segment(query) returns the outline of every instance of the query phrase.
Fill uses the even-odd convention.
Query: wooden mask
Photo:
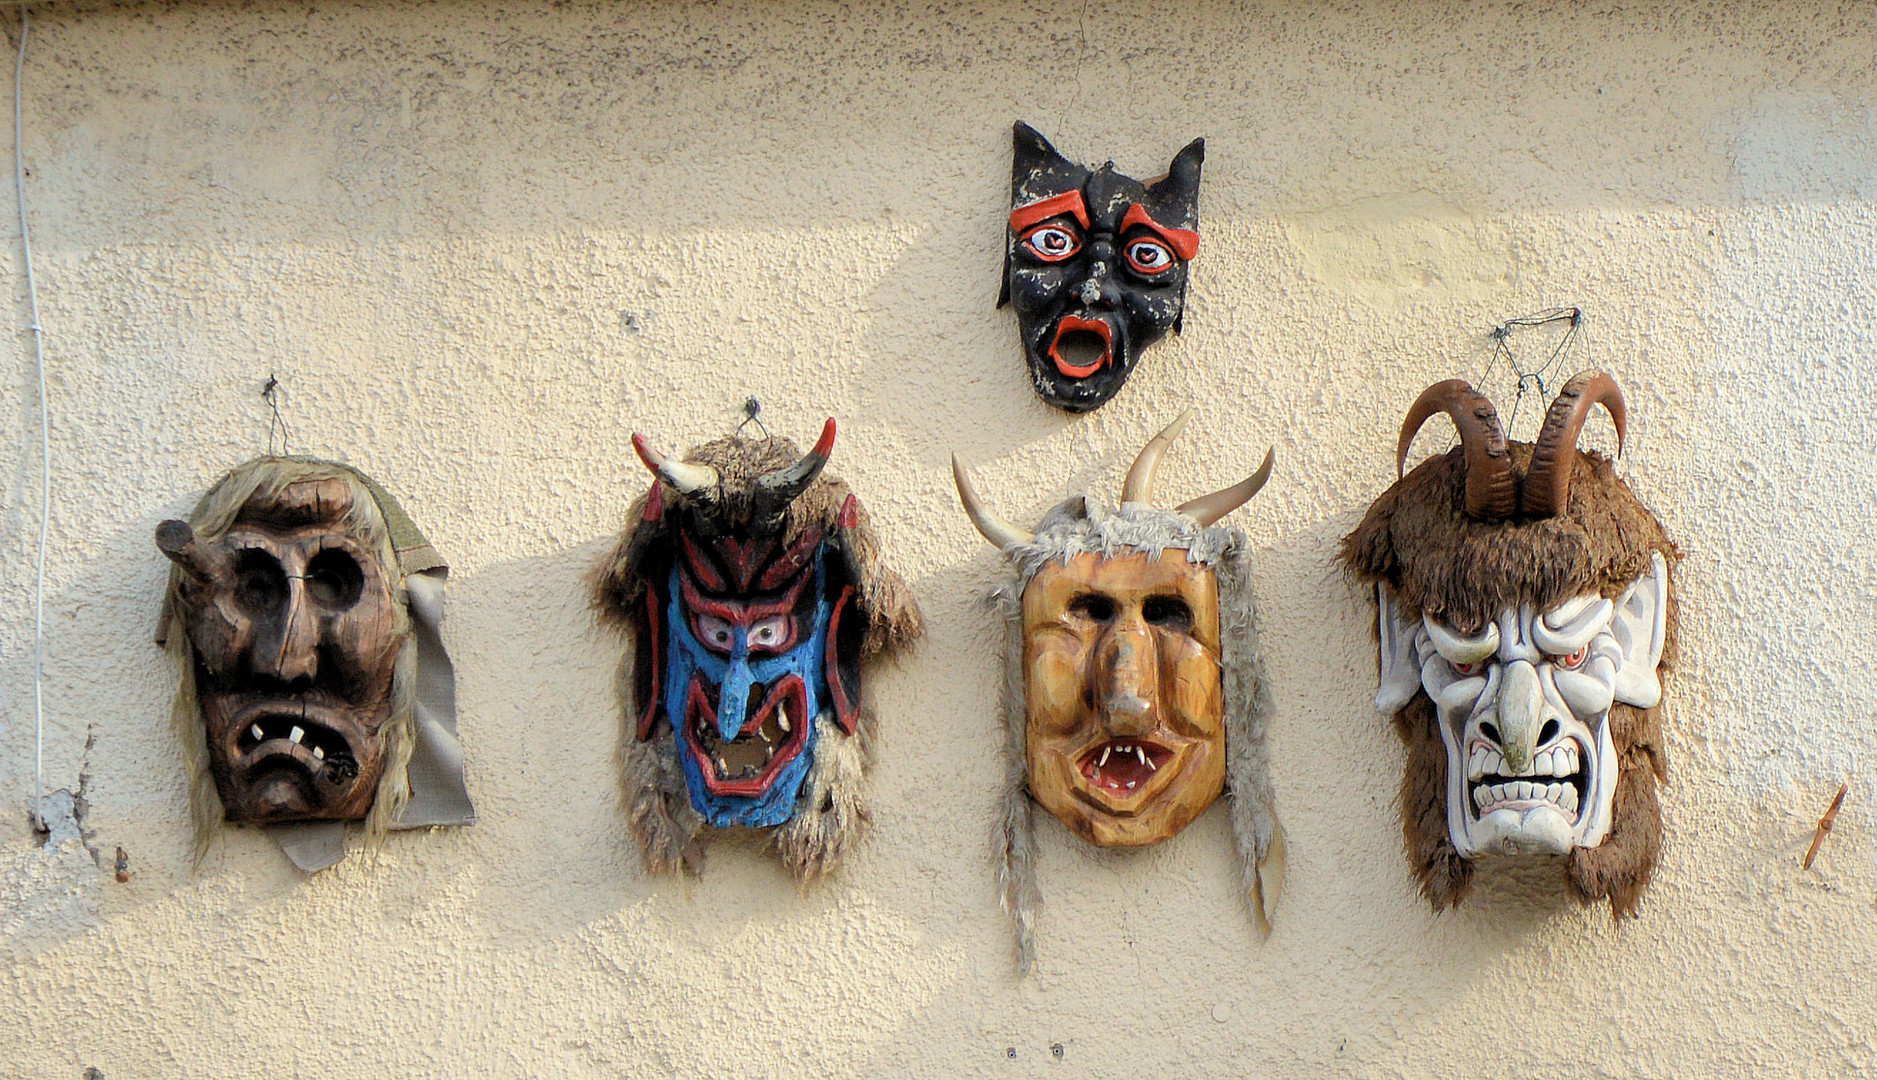
[[[158,549],[174,563],[162,641],[178,651],[185,679],[178,700],[179,721],[197,727],[189,745],[201,747],[223,819],[232,824],[271,825],[372,820],[376,829],[474,821],[462,782],[448,660],[435,633],[446,566],[391,498],[365,476],[343,465],[301,458],[262,458],[229,472],[204,498],[188,521],[166,520],[155,530]],[[314,845],[305,833],[289,851],[302,866],[344,854],[337,823]],[[419,663],[430,669],[430,693],[420,704],[414,681]],[[421,795],[412,806],[412,765],[422,774]]]
[[[1458,904],[1470,887],[1475,859],[1508,855],[1561,857],[1571,891],[1585,902],[1607,898],[1617,916],[1634,909],[1652,873],[1661,837],[1656,785],[1665,777],[1666,759],[1658,712],[1677,627],[1669,573],[1677,552],[1659,523],[1600,454],[1576,449],[1588,412],[1602,404],[1614,422],[1620,448],[1627,427],[1623,395],[1609,375],[1593,371],[1574,376],[1559,392],[1533,445],[1506,440],[1491,402],[1460,379],[1434,384],[1411,407],[1398,439],[1398,479],[1342,544],[1344,564],[1377,593],[1381,711],[1392,714],[1409,751],[1400,798],[1411,869],[1436,910]],[[1416,431],[1439,411],[1453,417],[1460,445],[1400,476]]]
[[[1019,919],[1019,966],[1029,964],[1031,799],[1088,842],[1107,848],[1155,844],[1178,833],[1230,786],[1235,830],[1260,920],[1275,903],[1282,847],[1263,764],[1262,733],[1269,702],[1258,667],[1243,535],[1214,523],[1253,496],[1269,476],[1271,457],[1245,482],[1166,511],[1150,504],[1159,457],[1191,417],[1191,409],[1144,447],[1127,476],[1118,510],[1103,513],[1078,496],[1056,507],[1033,533],[1004,523],[985,509],[955,456],[954,474],[962,502],[977,528],[1019,569],[1019,581],[999,593],[1012,624],[1016,658],[1006,703],[1013,756],[1019,759],[1005,815],[1005,901]]]
[[[813,450],[804,455],[787,439],[723,439],[696,449],[684,460],[665,457],[635,435],[634,448],[655,477],[617,548],[602,566],[592,595],[601,617],[628,630],[633,638],[626,779],[634,829],[654,870],[702,869],[702,829],[740,826],[770,830],[786,866],[804,880],[832,868],[863,827],[868,814],[861,787],[872,723],[862,705],[862,667],[874,655],[910,641],[919,631],[919,613],[901,579],[879,566],[872,534],[858,499],[823,470],[833,450],[836,426],[830,418]]]

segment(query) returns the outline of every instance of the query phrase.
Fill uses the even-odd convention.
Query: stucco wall
[[[398,1076],[1834,1076],[1877,1066],[1873,528],[1877,279],[1877,10],[1866,4],[1278,4],[1093,0],[1085,4],[306,4],[40,5],[26,69],[26,151],[51,384],[55,500],[47,582],[46,773],[50,787],[84,788],[92,847],[38,848],[25,825],[32,780],[31,583],[39,458],[17,239],[0,245],[10,299],[0,470],[0,1076]],[[1615,371],[1632,406],[1626,474],[1682,542],[1683,663],[1669,685],[1668,845],[1640,917],[1625,925],[1565,900],[1553,869],[1487,873],[1463,910],[1435,918],[1410,886],[1394,806],[1402,749],[1373,704],[1369,607],[1331,568],[1331,547],[1390,478],[1394,427],[1421,386],[1483,368],[1493,323],[1563,303],[1588,316],[1571,364]],[[870,682],[886,731],[872,789],[878,827],[839,878],[804,895],[755,847],[718,843],[703,881],[648,880],[619,811],[611,675],[620,645],[590,625],[580,583],[644,482],[629,434],[681,447],[727,431],[747,393],[798,440],[840,417],[836,467],[864,497],[931,621],[921,649]],[[1111,498],[1139,443],[1190,402],[1202,410],[1164,472],[1176,500],[1234,481],[1275,443],[1276,478],[1245,512],[1278,708],[1271,751],[1291,860],[1275,934],[1258,941],[1235,892],[1223,806],[1155,850],[1100,854],[1044,821],[1039,972],[1018,983],[992,881],[1001,632],[976,599],[1005,572],[956,507],[946,455],[966,449],[988,500],[1017,521],[1083,489]],[[387,482],[454,565],[449,614],[478,827],[393,838],[377,856],[307,879],[261,835],[231,831],[192,869],[181,762],[165,721],[172,676],[151,641],[163,572],[151,528],[266,443],[262,380],[282,377],[294,449],[344,457]],[[1183,337],[1158,345],[1112,405],[1075,419],[1033,400],[997,289],[1012,119],[1032,121],[1070,155],[1150,176],[1191,136],[1207,136],[1202,232]],[[1816,867],[1797,866],[1820,811],[1845,778],[1852,795]],[[131,855],[129,884],[107,872],[116,846]]]

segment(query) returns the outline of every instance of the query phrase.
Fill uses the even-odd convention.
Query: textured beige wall
[[[130,883],[31,841],[31,574],[38,459],[16,240],[1,244],[11,332],[0,395],[0,1074],[8,1077],[411,1076],[1835,1076],[1877,1065],[1873,527],[1877,278],[1877,13],[1868,3],[1548,4],[1006,3],[951,4],[253,3],[39,7],[27,70],[26,145],[51,377],[55,503],[47,589],[46,772],[52,787],[85,786],[92,845],[131,853]],[[1589,313],[1575,361],[1616,371],[1632,403],[1627,475],[1683,543],[1684,664],[1669,686],[1668,846],[1640,918],[1622,927],[1563,898],[1553,870],[1489,872],[1463,911],[1434,918],[1409,884],[1393,805],[1402,751],[1374,709],[1367,607],[1329,566],[1331,546],[1389,479],[1394,425],[1419,387],[1482,367],[1494,322],[1560,303]],[[839,879],[804,896],[755,847],[721,843],[702,882],[648,880],[619,813],[610,675],[619,646],[588,623],[580,583],[644,481],[629,434],[679,447],[725,432],[749,392],[797,439],[840,417],[837,466],[868,502],[931,620],[922,649],[870,683],[886,732],[873,787],[878,827]],[[1202,413],[1170,460],[1169,499],[1233,481],[1273,442],[1279,471],[1238,523],[1252,535],[1277,709],[1272,751],[1291,869],[1274,936],[1258,941],[1234,892],[1223,807],[1157,850],[1098,854],[1044,824],[1039,974],[1017,983],[992,880],[1000,633],[975,600],[1003,571],[955,506],[945,458],[966,447],[989,500],[1017,520],[1084,489],[1110,497],[1139,442],[1190,402]],[[305,879],[258,834],[231,833],[192,871],[179,757],[165,723],[171,676],[151,642],[163,569],[150,531],[266,440],[259,384],[281,374],[296,449],[345,457],[387,482],[455,565],[450,612],[478,828],[393,838],[380,855]],[[1028,118],[1070,154],[1150,176],[1192,135],[1208,137],[1202,235],[1184,338],[1160,344],[1111,406],[1073,419],[1033,400],[997,287],[1011,120]],[[1816,868],[1797,867],[1817,816],[1842,778],[1853,794]]]

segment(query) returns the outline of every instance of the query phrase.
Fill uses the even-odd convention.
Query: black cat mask
[[[1148,185],[1116,172],[1111,161],[1092,171],[1067,159],[1027,123],[1014,124],[1012,204],[1007,237],[1004,283],[997,306],[1013,303],[1035,390],[1049,404],[1077,414],[1099,408],[1121,389],[1146,346],[1181,327],[1188,264],[1198,250],[1197,199],[1205,140],[1196,138],[1176,155],[1166,175]]]

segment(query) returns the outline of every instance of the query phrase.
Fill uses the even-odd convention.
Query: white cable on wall
[[[49,418],[42,333],[28,224],[23,141],[23,77],[30,21],[28,6],[22,4],[17,56],[14,101],[15,167],[18,208],[39,399],[41,438],[42,494],[35,581],[34,630],[35,780],[32,817],[35,828],[43,832],[47,827],[42,814],[44,725],[43,692],[44,621],[43,612],[45,570],[51,496],[51,478],[49,442]]]

